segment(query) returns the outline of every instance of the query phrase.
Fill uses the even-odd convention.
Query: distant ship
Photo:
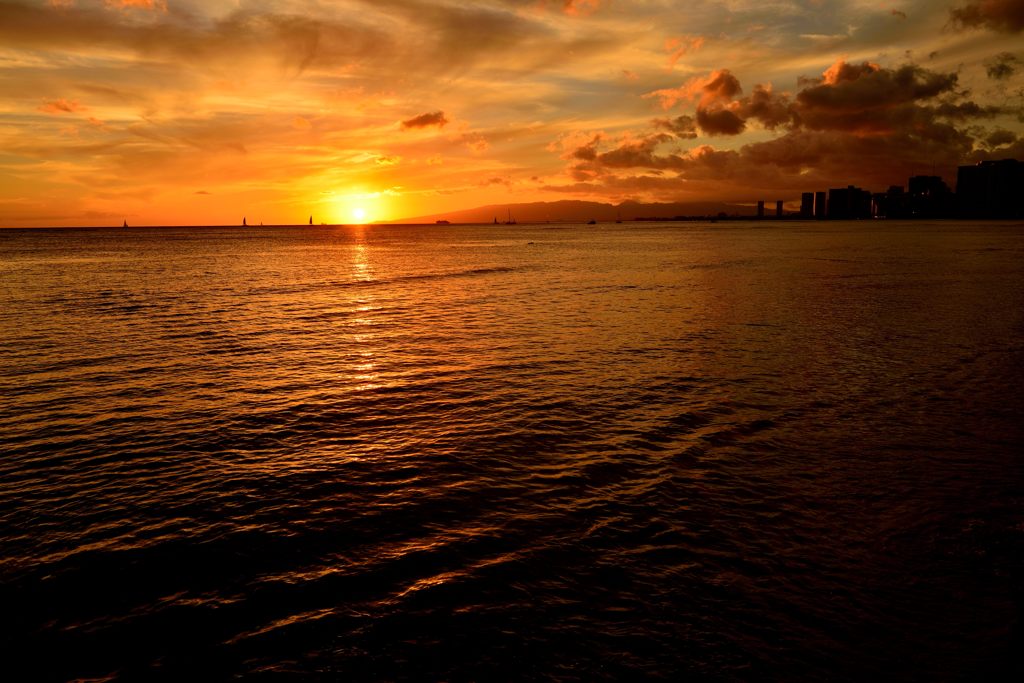
[[[435,224],[440,225],[450,225],[450,221],[442,219],[440,220],[435,221]]]
[[[587,222],[588,225],[594,225],[598,222],[596,220],[592,219]]]
[[[310,215],[309,220],[309,225],[312,226],[313,224],[313,220],[312,215]]]
[[[124,228],[127,228],[128,226],[127,222],[128,221],[124,220],[123,225]]]
[[[508,220],[504,223],[507,225],[513,225],[517,224],[515,220],[511,215],[510,208],[508,211]]]
[[[247,227],[247,224],[246,219],[244,216],[243,219],[242,225],[243,227]]]

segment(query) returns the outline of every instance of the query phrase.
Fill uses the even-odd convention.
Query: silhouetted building
[[[962,166],[958,169],[956,197],[958,215],[967,218],[1024,218],[1024,163],[1013,159],[1004,159],[996,161],[984,161],[972,166]]]
[[[826,192],[822,191],[815,192],[814,215],[817,220],[824,220],[827,216],[827,207]]]
[[[800,217],[803,219],[811,219],[814,215],[814,192],[804,192],[801,196],[801,200]]]
[[[893,185],[884,193],[876,193],[872,199],[872,215],[877,218],[906,218],[910,216],[909,195],[905,193],[903,187]]]
[[[871,201],[871,216],[874,218],[883,218],[887,217],[887,210],[886,193],[873,193]]]
[[[828,199],[828,210],[827,217],[831,220],[871,218],[871,205],[872,195],[867,191],[850,185],[846,188],[833,188],[829,190]]]
[[[763,200],[759,200],[757,204],[757,219],[764,219],[764,214],[765,208]]]
[[[912,176],[908,182],[909,206],[909,216],[916,218],[933,218],[953,216],[954,196],[940,176]]]
[[[783,208],[784,202],[781,200],[776,200],[776,218],[780,220],[783,216]]]

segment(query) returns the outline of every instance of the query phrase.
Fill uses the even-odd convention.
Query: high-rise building
[[[801,196],[801,200],[800,217],[803,219],[811,219],[814,215],[814,192],[804,192]]]
[[[828,211],[827,216],[830,220],[839,219],[859,219],[871,217],[871,192],[850,185],[846,188],[833,188],[829,190],[828,201]]]
[[[872,216],[878,218],[906,218],[910,216],[909,195],[904,192],[904,187],[892,185],[885,193],[877,193],[872,196]]]
[[[764,200],[759,200],[757,204],[757,219],[764,219],[765,205]]]
[[[815,192],[814,209],[814,217],[818,220],[824,220],[827,216],[827,207],[826,192],[822,191]]]
[[[959,216],[969,218],[1024,218],[1024,163],[1014,159],[1004,159],[996,161],[984,161],[972,166],[961,166],[958,170],[956,194],[957,212]]]
[[[908,182],[909,208],[910,216],[917,218],[934,218],[948,216],[952,214],[954,196],[940,176],[924,176],[920,175],[911,177]]]
[[[783,216],[784,209],[783,208],[784,204],[783,200],[776,200],[776,218],[780,220]]]

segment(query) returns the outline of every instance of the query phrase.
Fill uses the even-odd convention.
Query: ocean
[[[1024,628],[1024,225],[1012,222],[764,222],[572,225],[66,229],[0,231],[0,631],[6,680],[637,680],[1004,680],[1023,672]]]

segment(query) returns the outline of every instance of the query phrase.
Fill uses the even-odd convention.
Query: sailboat
[[[243,219],[242,225],[243,227],[247,227],[247,224],[246,219],[244,216]]]
[[[126,219],[125,219],[123,223],[123,227],[125,228],[129,227],[128,226]]]
[[[312,215],[310,215],[309,220],[309,225],[312,226],[313,224],[313,220]]]
[[[515,225],[516,221],[512,218],[510,208],[508,211],[508,219],[505,224],[508,225]]]

